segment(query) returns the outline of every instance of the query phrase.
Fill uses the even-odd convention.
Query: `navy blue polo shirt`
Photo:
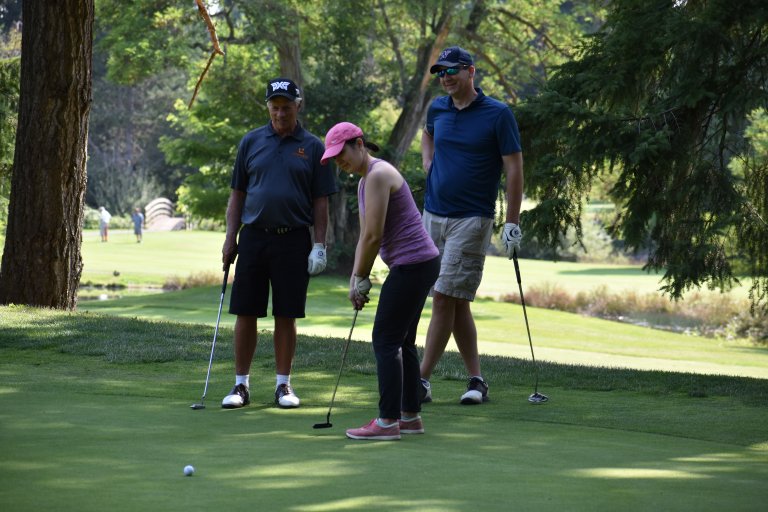
[[[324,150],[323,143],[299,124],[291,135],[281,138],[274,130],[271,123],[253,130],[244,136],[240,143],[234,167],[231,188],[247,193],[241,219],[241,223],[263,228],[313,226],[313,199],[330,195],[338,191],[335,175],[327,165],[321,165],[320,160]]]
[[[478,95],[470,105],[460,110],[455,107],[450,96],[437,97],[429,107],[425,129],[433,136],[435,149],[431,167],[427,177],[425,200],[425,210],[440,216],[458,218],[463,218],[476,216],[493,218],[503,164],[502,156],[522,152],[519,131],[514,115],[508,105],[484,95],[481,89],[477,88]]]

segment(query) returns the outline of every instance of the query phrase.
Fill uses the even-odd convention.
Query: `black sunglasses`
[[[440,78],[444,77],[445,75],[452,76],[457,75],[462,69],[466,69],[470,66],[462,65],[464,66],[453,67],[444,69],[436,72],[435,75]]]

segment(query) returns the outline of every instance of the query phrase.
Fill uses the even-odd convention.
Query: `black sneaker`
[[[487,395],[488,391],[488,384],[481,378],[477,377],[473,377],[468,380],[467,390],[461,397],[460,403],[466,405],[473,405],[480,404],[489,400]]]
[[[230,409],[235,408],[239,408],[249,404],[250,402],[248,388],[243,384],[236,384],[233,388],[229,395],[225,396],[221,404],[222,408]]]
[[[420,381],[419,393],[420,397],[420,403],[427,403],[432,401],[431,388],[430,382],[427,379],[421,378]]]
[[[300,406],[300,399],[297,397],[289,384],[282,384],[275,390],[275,403],[282,408],[295,408]]]

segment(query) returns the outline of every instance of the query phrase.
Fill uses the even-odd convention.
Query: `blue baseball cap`
[[[453,46],[448,48],[447,48],[441,52],[436,63],[430,67],[430,73],[433,74],[437,72],[442,67],[454,67],[462,65],[474,65],[471,54],[464,49],[458,46]]]

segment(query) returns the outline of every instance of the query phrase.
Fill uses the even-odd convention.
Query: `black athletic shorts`
[[[308,270],[308,258],[312,244],[309,229],[304,227],[281,233],[248,226],[244,226],[239,234],[238,245],[238,253],[230,301],[229,314],[247,316],[266,317],[270,293],[270,284],[272,291],[272,316],[291,318],[304,318],[309,277]]]

